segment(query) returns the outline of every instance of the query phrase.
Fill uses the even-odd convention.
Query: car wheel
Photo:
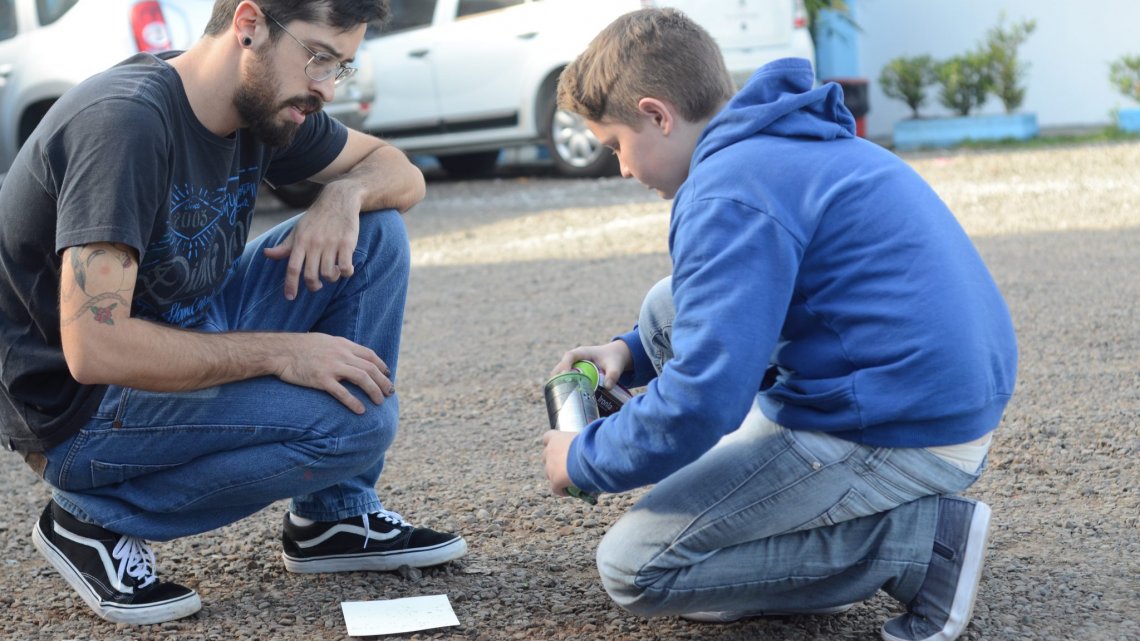
[[[450,176],[458,178],[487,176],[493,172],[497,164],[500,150],[437,156],[440,165]]]
[[[559,174],[571,177],[591,177],[615,175],[619,172],[619,162],[611,150],[602,145],[589,129],[584,118],[578,114],[560,109],[552,102],[548,106],[545,120],[549,153],[556,169]]]
[[[305,209],[312,205],[323,189],[323,184],[309,181],[302,181],[294,184],[277,186],[271,189],[275,197],[290,208]]]

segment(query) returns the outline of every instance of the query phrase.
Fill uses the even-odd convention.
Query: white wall
[[[885,97],[877,83],[882,67],[893,57],[929,54],[939,61],[975,48],[1004,11],[1006,26],[1028,19],[1036,19],[1036,29],[1018,51],[1021,59],[1030,64],[1024,86],[1028,89],[1021,112],[1036,112],[1041,128],[1109,125],[1111,108],[1137,106],[1109,86],[1108,73],[1109,63],[1124,53],[1140,55],[1140,1],[1132,0],[876,0],[854,0],[855,22],[860,26],[859,51],[862,75],[870,81],[870,109],[865,121],[868,138],[889,138],[894,122],[911,116],[905,103]],[[928,88],[927,106],[920,112],[925,116],[950,115],[937,101],[937,85]],[[1001,102],[992,96],[978,113],[1003,113]]]

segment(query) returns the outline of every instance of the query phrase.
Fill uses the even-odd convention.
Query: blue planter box
[[[1140,133],[1140,108],[1132,108],[1128,109],[1120,109],[1117,114],[1118,126],[1122,131],[1134,133]]]
[[[923,148],[941,148],[953,146],[968,141],[1028,140],[1039,134],[1036,113],[1023,114],[1008,114],[907,120],[896,123],[893,129],[893,143],[896,150],[911,150]]]

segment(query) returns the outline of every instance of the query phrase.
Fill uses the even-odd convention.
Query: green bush
[[[982,50],[987,59],[991,90],[1002,102],[1006,113],[1012,113],[1020,107],[1024,100],[1026,89],[1022,85],[1029,65],[1018,60],[1017,50],[1035,29],[1037,23],[1033,20],[1028,20],[1012,25],[1008,30],[1004,27],[1004,14],[999,20],[999,24],[989,31]]]
[[[1140,103],[1140,55],[1125,55],[1110,64],[1110,81],[1114,88],[1127,97]]]
[[[967,116],[973,109],[982,105],[985,101],[992,85],[987,56],[978,52],[972,52],[954,57],[936,66],[936,79],[940,86],[939,100],[941,104],[962,116]]]
[[[939,102],[959,115],[968,116],[971,111],[983,105],[991,92],[1000,99],[1007,113],[1012,113],[1022,105],[1027,90],[1022,85],[1029,65],[1019,60],[1017,52],[1037,26],[1034,20],[1026,20],[1006,27],[1004,14],[997,25],[989,30],[985,40],[974,50],[937,63],[928,56],[902,57],[891,60],[881,71],[879,81],[885,95],[906,102],[916,118],[926,98],[926,85],[933,83],[939,85]],[[1114,64],[1112,82],[1126,94],[1140,100],[1140,57],[1134,57],[1129,63],[1121,62]]]
[[[911,108],[914,118],[920,118],[919,109],[926,103],[926,88],[935,78],[935,66],[932,57],[928,55],[912,57],[897,57],[888,62],[881,72],[879,78],[881,89],[886,96],[903,101]]]

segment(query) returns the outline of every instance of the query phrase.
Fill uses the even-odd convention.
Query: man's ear
[[[238,4],[235,10],[232,23],[234,34],[240,43],[247,47],[252,44],[258,27],[258,21],[261,14],[258,6],[248,0],[244,0]]]
[[[673,111],[670,105],[659,99],[650,97],[642,97],[638,103],[638,109],[640,114],[653,126],[659,129],[663,135],[669,135],[676,124]]]

